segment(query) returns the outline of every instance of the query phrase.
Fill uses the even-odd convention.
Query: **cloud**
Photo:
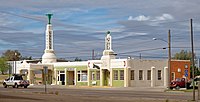
[[[162,14],[162,16],[160,16],[154,17],[156,18],[151,21],[157,21],[170,20],[174,19],[174,17],[172,15],[168,14],[164,13],[166,14]]]
[[[158,21],[171,20],[175,18],[171,15],[166,13],[165,13],[160,16],[150,17],[151,16],[140,15],[136,17],[132,18],[134,17],[130,16],[129,15],[128,20],[142,21]]]
[[[131,16],[129,16],[128,20],[132,20],[141,21],[146,21],[150,19],[150,17],[148,16],[147,16],[142,15],[138,16],[134,18]]]
[[[136,32],[125,32],[122,34],[114,35],[113,38],[113,40],[119,40],[123,39],[128,38],[139,36],[143,36],[148,34],[149,33]]]

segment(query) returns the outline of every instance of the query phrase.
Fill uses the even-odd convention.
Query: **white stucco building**
[[[153,87],[160,86],[167,87],[168,77],[168,60],[149,60],[133,59],[129,58],[125,59],[116,59],[116,55],[112,48],[112,38],[110,32],[107,32],[105,39],[105,50],[103,51],[103,55],[100,60],[91,60],[79,62],[56,62],[56,55],[53,49],[53,28],[50,22],[51,14],[48,14],[49,22],[46,27],[46,45],[44,53],[42,57],[42,62],[34,63],[30,61],[17,61],[20,62],[16,64],[16,72],[18,73],[25,74],[27,79],[32,83],[30,84],[35,84],[44,83],[44,79],[45,75],[43,74],[44,70],[44,66],[48,66],[48,73],[47,77],[48,81],[48,84],[59,85],[67,85],[88,86],[100,86],[123,87]]]

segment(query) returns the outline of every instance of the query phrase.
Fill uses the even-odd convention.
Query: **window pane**
[[[172,79],[173,80],[175,80],[175,73],[173,72],[171,73]]]
[[[124,70],[120,70],[120,80],[124,80]]]
[[[95,74],[96,73],[92,72],[92,80],[95,80]]]
[[[97,71],[96,74],[96,80],[100,80],[100,71]]]
[[[161,80],[161,70],[158,70],[158,80]]]
[[[23,80],[22,76],[16,76],[15,75],[14,80]]]
[[[147,80],[151,80],[151,70],[147,70]]]
[[[87,74],[82,74],[81,77],[82,80],[80,81],[87,81]]]
[[[134,80],[134,70],[131,70],[131,80]]]
[[[114,70],[114,80],[118,80],[118,71],[116,70]]]
[[[59,75],[57,78],[57,81],[60,81]]]
[[[60,73],[65,73],[65,71],[60,71]]]
[[[143,70],[139,70],[139,80],[143,80]]]
[[[82,71],[82,73],[87,74],[87,71]]]
[[[80,81],[80,74],[78,74],[78,81]]]
[[[82,71],[81,76],[81,81],[87,81],[87,71]]]

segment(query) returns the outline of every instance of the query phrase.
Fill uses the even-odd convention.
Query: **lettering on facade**
[[[111,37],[109,33],[106,37],[106,46],[105,50],[111,50]]]
[[[110,50],[110,38],[107,38],[107,45],[106,43],[107,47],[107,50]]]
[[[74,68],[67,68],[68,71],[74,71]]]

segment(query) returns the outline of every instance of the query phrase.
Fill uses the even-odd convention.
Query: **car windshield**
[[[194,81],[200,81],[200,78],[195,78]]]
[[[9,78],[8,78],[4,80],[6,80],[7,81],[11,79]]]
[[[23,80],[22,76],[15,76],[14,80]]]
[[[181,81],[181,79],[179,78],[177,78],[176,81]]]

